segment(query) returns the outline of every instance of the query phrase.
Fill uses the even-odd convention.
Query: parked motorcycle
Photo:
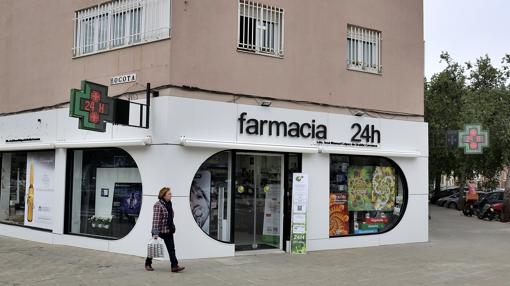
[[[487,204],[485,205],[482,210],[477,216],[478,218],[484,220],[482,219],[488,218],[489,220],[493,220],[497,218],[501,219],[502,210],[503,208],[503,203],[501,202],[497,202],[499,203]]]
[[[474,215],[475,213],[475,208],[473,203],[466,203],[462,211],[464,215],[464,216],[468,216],[470,217]]]

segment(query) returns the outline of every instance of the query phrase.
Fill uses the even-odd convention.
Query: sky
[[[445,67],[445,63],[439,63],[439,57],[442,51],[447,51],[454,60],[460,63],[468,61],[475,62],[476,58],[488,54],[495,66],[500,66],[501,59],[505,54],[510,53],[510,0],[424,0],[424,27],[425,49],[425,76],[429,79],[434,73],[438,73]]]

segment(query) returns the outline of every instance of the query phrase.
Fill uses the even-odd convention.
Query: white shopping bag
[[[147,257],[150,258],[163,258],[164,256],[164,247],[161,239],[151,239],[148,244],[147,247]]]

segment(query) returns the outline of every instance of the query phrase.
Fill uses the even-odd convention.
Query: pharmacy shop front
[[[54,244],[65,245],[143,256],[150,236],[153,204],[161,187],[168,186],[172,189],[175,215],[177,255],[183,259],[232,256],[245,251],[290,251],[294,223],[304,223],[306,251],[374,246],[428,241],[427,181],[428,152],[426,123],[212,101],[169,96],[151,99],[150,129],[108,125],[104,133],[79,130],[77,118],[69,118],[69,107],[0,117],[0,160],[1,164],[0,233],[4,235]],[[297,185],[306,184],[307,197],[297,206]]]

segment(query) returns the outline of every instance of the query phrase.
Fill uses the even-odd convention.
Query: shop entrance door
[[[283,163],[284,157],[280,154],[265,154],[237,153],[235,165],[234,239],[236,250],[277,249],[282,249],[283,207]]]

